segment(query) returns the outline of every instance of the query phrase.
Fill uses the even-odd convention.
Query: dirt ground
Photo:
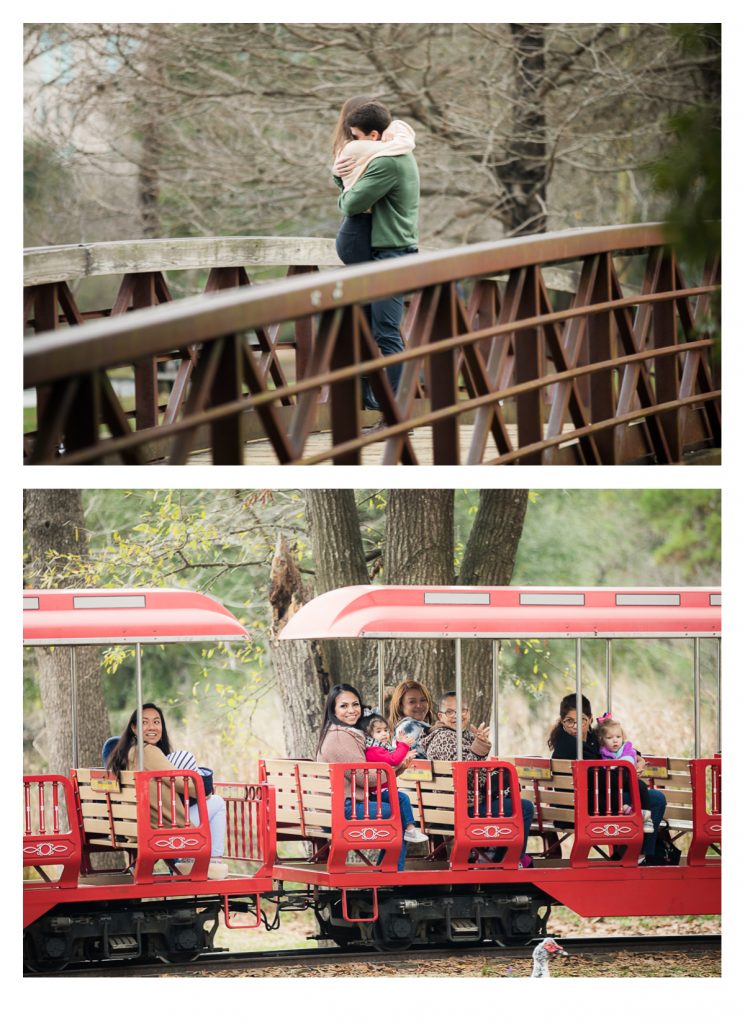
[[[416,960],[392,963],[344,964],[316,966],[288,965],[225,971],[224,977],[288,977],[311,978],[350,977],[490,977],[515,978],[531,976],[532,965],[528,949],[515,953],[514,958],[460,957],[455,953],[449,957],[423,963]],[[605,977],[628,978],[651,977],[719,977],[721,973],[721,954],[708,951],[695,954],[667,952],[663,954],[635,953],[580,954],[552,959],[550,968],[553,977]],[[722,925],[719,916],[654,918],[581,918],[561,906],[552,912],[548,931],[558,938],[575,938],[593,936],[718,934]],[[316,934],[315,921],[311,913],[284,915],[281,928],[272,932],[244,932],[245,940],[239,947],[248,950],[295,948],[309,949],[318,944],[309,937]],[[237,950],[238,942],[221,928],[217,940]]]

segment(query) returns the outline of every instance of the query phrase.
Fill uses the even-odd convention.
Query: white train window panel
[[[146,602],[145,595],[112,595],[111,597],[103,596],[95,596],[87,597],[83,596],[74,598],[74,608],[79,609],[135,608],[142,608],[146,607]]]
[[[432,605],[490,605],[490,597],[489,593],[458,593],[436,592],[424,592],[424,603]]]

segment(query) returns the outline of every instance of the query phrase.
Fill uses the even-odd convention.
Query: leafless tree
[[[74,195],[59,195],[60,224],[71,203],[81,208],[88,238],[129,235],[331,234],[339,219],[330,171],[329,139],[341,102],[350,95],[368,94],[382,99],[415,127],[422,182],[422,241],[431,245],[452,244],[561,227],[649,218],[660,212],[646,183],[645,170],[666,144],[670,114],[711,97],[711,82],[718,82],[718,47],[687,51],[669,24],[211,24],[32,25],[26,29],[27,132],[44,139],[75,174]],[[55,223],[35,225],[34,239],[61,242],[81,239],[55,237]]]

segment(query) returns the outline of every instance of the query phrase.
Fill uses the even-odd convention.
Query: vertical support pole
[[[612,713],[612,695],[611,672],[611,641],[609,637],[606,641],[606,673],[606,706],[605,710],[609,713]]]
[[[716,642],[716,676],[717,698],[716,704],[717,724],[717,747],[716,752],[721,754],[722,748],[722,743],[721,722],[722,718],[721,711],[721,639],[717,637]]]
[[[136,686],[137,738],[138,770],[142,771],[144,768],[144,745],[142,719],[142,682],[141,659],[141,644],[137,642],[135,646],[136,656]]]
[[[696,637],[694,639],[694,718],[695,728],[694,757],[698,759],[701,755],[701,734],[700,711],[700,638]]]
[[[456,725],[457,761],[463,760],[463,746],[461,714],[462,692],[461,659],[461,638],[455,638],[455,679],[456,701]]]
[[[75,645],[70,647],[71,695],[71,729],[72,751],[72,767],[79,767],[78,710],[77,690],[76,651]]]
[[[582,727],[582,655],[581,638],[577,637],[575,642],[576,654],[575,652],[576,666],[576,718],[577,722],[576,743],[576,759],[581,761],[583,748]]]
[[[673,354],[655,358],[653,362],[655,385],[655,398],[658,403],[676,401],[680,396],[680,373],[678,356]],[[676,330],[676,308],[675,299],[652,303],[653,341],[654,348],[663,348],[677,343]],[[680,426],[680,409],[673,409],[659,415],[669,446],[671,462],[680,463],[682,456],[682,448]],[[669,292],[677,287],[677,266],[674,254],[660,254],[659,268],[655,284],[656,292]]]
[[[515,384],[526,384],[540,377],[543,364],[543,328],[533,327],[514,332],[514,350]],[[516,397],[518,444],[520,447],[543,441],[545,414],[543,403],[542,389],[537,388],[521,393]],[[517,319],[526,319],[540,314],[538,276],[539,272],[536,266],[526,267],[524,284],[516,313]],[[541,451],[521,458],[521,464],[539,464],[543,461]]]
[[[384,715],[384,641],[378,638],[377,645],[377,666],[378,688],[378,709],[381,715]]]
[[[499,677],[501,646],[501,641],[493,639],[492,644],[492,733],[494,740],[494,756],[499,757],[499,751],[498,726],[499,720],[499,708],[498,704],[499,696]]]

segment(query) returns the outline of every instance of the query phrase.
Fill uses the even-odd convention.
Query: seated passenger
[[[176,767],[197,770],[195,757],[188,752],[178,751],[173,755],[163,714],[160,708],[151,702],[142,705],[143,751],[143,766],[146,771],[169,771]],[[207,877],[214,879],[224,878],[228,872],[228,867],[222,860],[224,850],[226,823],[226,808],[224,799],[213,793],[207,799],[211,844],[211,857]],[[105,767],[119,776],[123,770],[134,771],[137,767],[137,710],[132,714],[123,733],[109,754]],[[151,789],[151,823],[157,823],[157,793],[154,785]],[[163,820],[168,824],[172,824],[170,802],[163,799],[162,806]],[[199,814],[197,805],[190,802],[189,817],[193,824],[199,824]],[[184,779],[176,779],[175,787],[183,801],[184,791]],[[178,807],[176,812],[177,824],[184,824],[183,805]],[[176,755],[176,764],[168,758]]]
[[[393,736],[397,741],[409,737],[413,740],[411,746],[416,757],[427,757],[421,742],[435,721],[432,698],[425,684],[412,680],[405,680],[398,684],[391,695],[388,719]]]
[[[606,713],[597,719],[596,732],[601,758],[612,760],[626,760],[636,768],[636,753],[630,741],[627,740],[623,729],[620,723],[611,717],[610,713]],[[643,831],[651,834],[654,830],[651,817],[648,786],[641,778],[637,778],[643,823]],[[631,808],[626,802],[622,809],[624,814],[631,814]]]
[[[561,701],[559,709],[559,717],[548,738],[548,745],[556,759],[576,760],[577,720],[576,693],[566,695]],[[658,830],[666,808],[666,797],[659,789],[648,789],[648,795],[653,831],[645,835],[639,861],[640,865],[646,864],[646,857],[654,855]],[[583,694],[581,724],[582,734],[582,759],[601,760],[600,749],[596,733],[590,730],[592,719],[591,704]],[[643,757],[635,751],[637,773],[643,770],[646,763]],[[602,814],[604,810],[604,794],[600,793],[599,809]]]
[[[366,758],[365,735],[360,727],[363,707],[361,696],[353,686],[338,684],[331,689],[326,703],[316,756],[318,761],[329,763],[365,762]],[[355,777],[355,791],[353,795],[351,778],[345,772],[345,818],[352,819],[353,807],[357,818],[365,814],[364,795],[364,785],[359,772]],[[391,818],[392,812],[388,792],[383,792],[368,800],[368,815],[376,816],[379,800],[382,818]],[[405,830],[415,824],[409,797],[406,793],[398,792],[398,799],[402,822]],[[404,869],[407,844],[403,841],[398,863],[398,870]]]
[[[391,742],[388,724],[383,716],[373,713],[361,719],[360,725],[366,736],[366,749],[365,754],[367,762],[381,762],[394,766],[397,775],[404,771],[415,757],[410,747],[412,741],[410,737],[397,743]],[[427,841],[429,837],[415,826],[412,820],[405,827],[404,840],[410,842],[420,842]],[[381,789],[387,788],[387,782],[382,782]],[[408,799],[408,794],[402,794]]]
[[[422,742],[429,759],[457,761],[456,704],[456,693],[452,690],[441,697],[436,723]],[[491,748],[488,729],[484,723],[470,730],[470,711],[466,703],[461,704],[461,720],[463,751],[463,760],[482,760],[488,758]],[[523,840],[520,863],[521,867],[532,866],[532,858],[525,853],[534,810],[532,802],[521,798],[521,810],[523,821]],[[486,794],[480,801],[478,811],[480,815],[500,816],[500,793],[492,791],[490,809],[486,808]],[[502,813],[509,816],[513,813],[511,794],[502,797]],[[499,861],[504,857],[504,849],[499,847],[499,852],[490,856],[483,851],[478,855],[483,859]],[[469,805],[469,815],[473,816],[473,808]]]

